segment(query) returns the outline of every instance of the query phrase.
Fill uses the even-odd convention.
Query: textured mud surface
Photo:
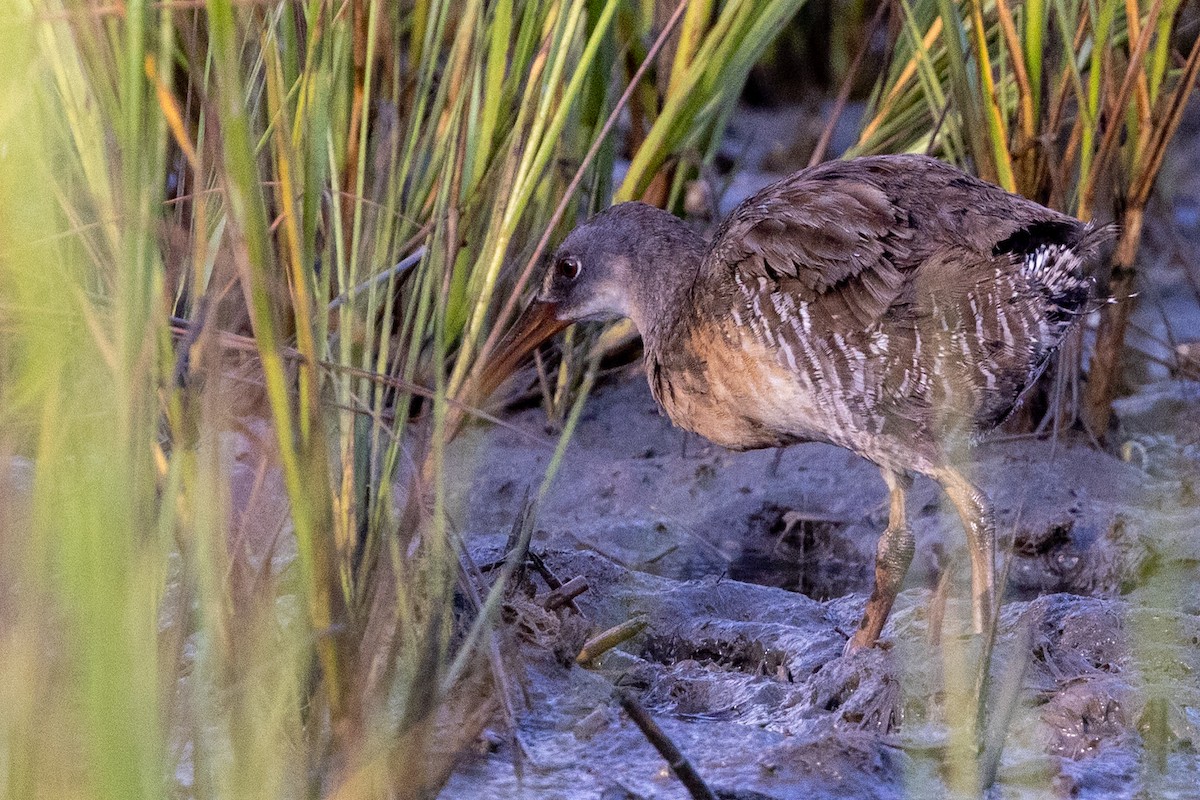
[[[960,635],[963,577],[949,581],[948,599],[936,590],[944,570],[959,570],[962,530],[933,483],[917,481],[911,504],[919,554],[879,650],[842,657],[867,593],[875,539],[884,522],[885,489],[874,467],[837,448],[813,445],[739,455],[687,438],[659,415],[638,374],[619,376],[593,397],[540,514],[534,546],[559,578],[583,576],[591,588],[577,600],[581,615],[543,613],[537,602],[549,589],[537,580],[508,610],[516,625],[510,661],[524,688],[517,734],[524,754],[514,768],[514,745],[499,736],[496,751],[464,762],[443,797],[685,797],[683,790],[610,695],[615,681],[631,688],[714,788],[729,797],[903,797],[948,795],[955,782],[953,729],[971,709],[953,698],[955,676],[967,675],[979,642]],[[1193,742],[1200,744],[1200,509],[1195,501],[1200,484],[1200,384],[1175,381],[1150,387],[1121,404],[1128,462],[1077,441],[1017,440],[979,447],[974,477],[992,494],[1010,561],[989,697],[993,752],[1000,752],[996,796],[1193,797],[1200,764]],[[495,559],[527,486],[538,478],[551,453],[508,429],[475,430],[461,453],[456,516],[479,562]],[[585,634],[640,615],[649,621],[643,632],[589,670],[562,664]],[[542,412],[530,409],[511,420],[526,430],[541,431]]]

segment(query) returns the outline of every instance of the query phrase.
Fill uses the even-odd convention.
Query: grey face
[[[704,241],[672,214],[640,202],[625,202],[607,209],[573,231],[559,249],[543,283],[538,299],[554,304],[556,318],[561,321],[603,320],[630,317],[642,333],[662,318],[665,311],[676,303],[676,295],[690,284],[679,275],[694,275],[705,250]]]
[[[573,231],[557,252],[553,262],[544,279],[538,299],[556,305],[556,316],[561,320],[579,321],[588,320],[609,320],[631,315],[628,291],[632,270],[629,256],[615,251],[602,241],[603,226],[591,222]]]

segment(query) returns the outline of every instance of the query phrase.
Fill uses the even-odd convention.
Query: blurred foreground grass
[[[480,598],[446,515],[442,452],[460,423],[471,380],[530,286],[540,236],[607,202],[618,143],[606,123],[668,19],[654,3],[572,0],[135,3],[114,5],[13,0],[0,11],[0,446],[8,456],[0,552],[0,794],[7,797],[423,796],[437,791],[458,752],[507,701],[490,629],[499,585]],[[626,99],[637,120],[619,147],[633,158],[620,194],[632,198],[657,185],[678,192],[684,176],[713,151],[748,69],[802,0],[696,2],[669,20],[675,32]]]

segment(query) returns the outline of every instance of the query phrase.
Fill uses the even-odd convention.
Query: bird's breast
[[[779,446],[800,441],[835,441],[836,427],[819,406],[813,388],[801,376],[781,365],[777,356],[737,330],[715,325],[695,328],[676,338],[671,348],[647,354],[648,377],[656,399],[675,424],[726,448],[740,450]]]

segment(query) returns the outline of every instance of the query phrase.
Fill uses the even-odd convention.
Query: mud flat
[[[560,579],[582,576],[589,584],[575,611],[541,609],[548,587],[535,577],[506,607],[506,663],[519,685],[517,741],[497,729],[488,752],[464,760],[442,797],[673,798],[687,794],[611,696],[618,682],[639,698],[722,798],[940,797],[969,779],[952,756],[967,708],[954,696],[955,675],[967,674],[977,641],[955,634],[965,579],[941,581],[944,571],[961,569],[962,529],[933,483],[917,482],[911,503],[919,553],[880,648],[844,658],[842,650],[866,599],[876,536],[884,525],[886,492],[875,467],[837,448],[807,443],[776,452],[732,453],[684,435],[659,415],[641,377],[632,368],[595,392],[539,515],[533,547]],[[995,797],[1194,797],[1200,763],[1200,508],[1200,383],[1164,380],[1120,402],[1122,459],[1075,439],[994,441],[978,448],[974,475],[993,497],[1008,560],[1008,577],[989,687],[990,755],[999,755]],[[496,559],[527,488],[539,479],[552,452],[510,429],[495,427],[471,430],[458,449],[453,514],[478,562]],[[647,627],[587,670],[569,662],[587,634],[641,616]],[[512,414],[511,424],[546,437],[541,410]]]

